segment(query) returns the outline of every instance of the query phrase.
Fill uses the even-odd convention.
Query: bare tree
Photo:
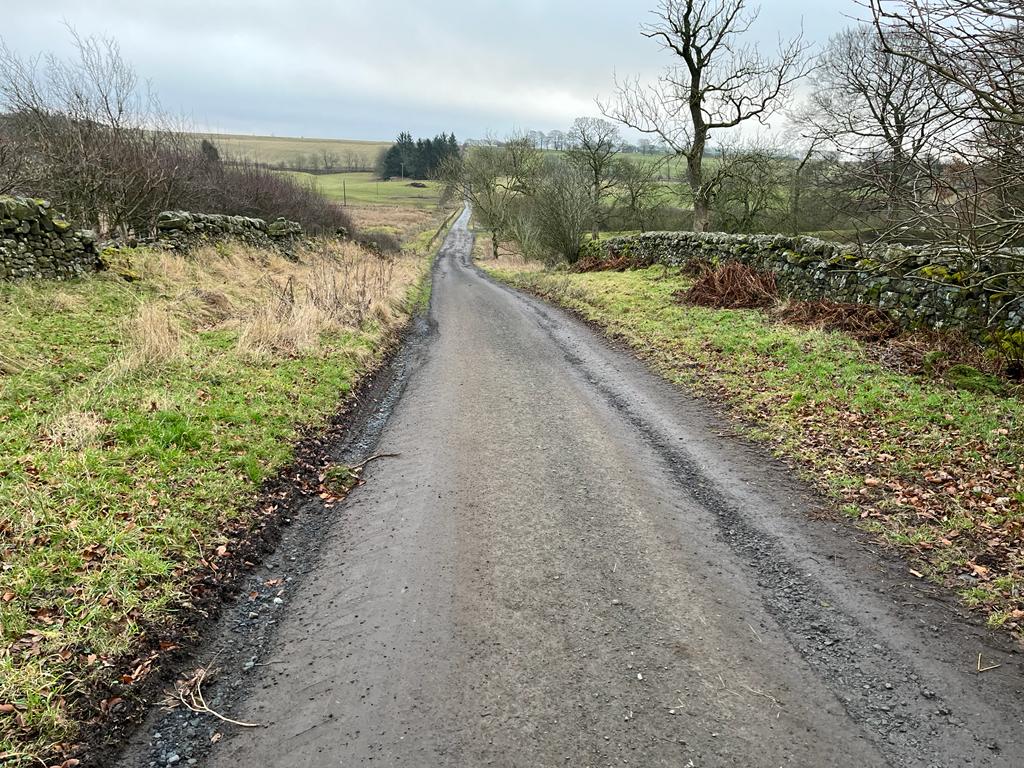
[[[613,173],[615,181],[614,193],[615,197],[615,206],[621,211],[629,227],[643,231],[648,229],[657,211],[663,206],[664,188],[659,179],[664,159],[633,161],[620,157],[616,162]]]
[[[160,210],[181,209],[295,219],[311,232],[334,232],[351,224],[346,214],[311,186],[304,186],[256,161],[221,160],[215,146],[196,137],[186,126],[163,111],[150,89],[140,81],[112,39],[81,37],[71,31],[78,55],[68,61],[51,55],[27,59],[16,56],[0,42],[0,156],[0,186],[11,186],[9,170],[20,176],[13,188],[31,195],[49,199],[76,223],[98,229],[102,234],[141,232],[152,227]]]
[[[583,239],[592,220],[592,208],[593,202],[590,192],[590,175],[580,165],[560,159],[550,159],[545,163],[527,207],[523,215],[535,223],[538,240],[549,260],[564,259],[571,264],[578,260]]]
[[[439,174],[447,186],[471,203],[476,218],[492,236],[492,255],[497,259],[499,244],[511,236],[519,205],[532,194],[542,160],[542,155],[528,138],[517,137],[498,145],[484,145],[472,147],[462,156],[450,158],[444,162]]]
[[[911,58],[898,57],[887,51],[872,27],[866,25],[848,29],[832,37],[818,61],[809,108],[802,115],[813,137],[821,140],[846,157],[857,161],[848,168],[856,177],[867,201],[867,214],[882,216],[889,227],[901,218],[901,205],[920,205],[927,199],[929,185],[925,183],[936,147],[936,138],[951,128],[955,121],[946,107],[948,88],[941,84],[936,88],[928,87],[928,72],[921,63]]]
[[[21,191],[32,181],[31,162],[28,150],[19,141],[8,120],[0,116],[0,195],[11,194]]]
[[[576,119],[569,133],[571,145],[566,154],[569,161],[578,168],[585,179],[591,193],[591,233],[596,237],[599,231],[602,215],[602,202],[614,185],[614,178],[612,172],[616,158],[620,152],[620,139],[618,128],[611,122],[597,118],[580,117]]]
[[[920,86],[941,97],[943,105],[956,122],[934,138],[934,153],[940,160],[930,168],[933,205],[915,210],[914,224],[975,254],[976,260],[1014,264],[1015,270],[1024,270],[1024,260],[1017,249],[1024,244],[1024,8],[1019,0],[866,0],[879,42],[890,55],[920,67],[926,75]]]
[[[718,191],[713,206],[716,222],[719,227],[729,232],[750,232],[763,230],[772,223],[772,214],[781,219],[780,214],[784,215],[785,203],[782,193],[786,185],[784,162],[779,149],[772,143],[762,140],[756,140],[742,144],[727,145],[720,148],[719,161],[716,168]]]
[[[139,82],[134,70],[123,60],[115,40],[80,36],[71,31],[77,50],[76,60],[66,61],[50,56],[26,60],[16,56],[0,42],[0,105],[17,140],[36,159],[42,170],[34,185],[36,191],[55,201],[74,219],[106,232],[125,231],[151,220],[172,201],[182,199],[187,180],[200,156],[193,143],[161,109],[153,94]]]
[[[673,152],[686,158],[687,178],[694,209],[694,230],[705,231],[710,224],[711,206],[717,189],[705,176],[703,160],[712,133],[731,129],[751,120],[764,121],[778,109],[792,85],[808,71],[805,56],[808,47],[801,35],[781,44],[775,57],[767,58],[741,39],[758,15],[744,0],[663,0],[655,12],[658,21],[642,28],[643,36],[657,41],[681,62],[668,67],[656,83],[645,86],[635,80],[617,83],[617,94],[610,103],[601,105],[605,114],[631,128],[661,138]]]
[[[549,132],[547,136],[547,144],[549,148],[558,151],[565,149],[567,145],[567,138],[565,133],[560,130],[556,129]]]
[[[1024,7],[1019,0],[867,0],[873,23],[883,46],[893,55],[921,64],[933,79],[933,87],[951,95],[946,101],[950,109],[965,119],[1006,123],[1017,126],[1024,124],[1024,13]]]

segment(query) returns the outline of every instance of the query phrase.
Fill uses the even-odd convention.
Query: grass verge
[[[1005,627],[1024,637],[1024,405],[1017,390],[969,391],[952,379],[899,373],[880,364],[870,349],[845,334],[797,327],[776,321],[759,310],[723,310],[681,305],[673,296],[690,282],[659,267],[623,273],[558,274],[493,267],[481,262],[496,278],[564,305],[630,346],[668,380],[721,402],[747,433],[769,444],[777,454],[799,461],[803,475],[863,527],[909,553],[915,575],[941,582],[957,591],[966,604],[985,613],[990,625]]]
[[[379,258],[350,243],[322,242],[303,250],[297,262],[235,244],[208,248],[188,258],[156,251],[129,251],[131,283],[111,271],[71,283],[31,282],[0,287],[0,595],[0,762],[38,766],[40,757],[68,753],[84,721],[102,721],[120,697],[92,700],[96,690],[122,690],[126,695],[149,674],[152,660],[124,674],[120,663],[141,645],[195,614],[195,583],[231,559],[234,534],[258,524],[264,511],[254,508],[259,487],[290,462],[299,433],[326,423],[358,381],[378,363],[422,298],[430,261],[425,245],[437,224],[397,257]]]

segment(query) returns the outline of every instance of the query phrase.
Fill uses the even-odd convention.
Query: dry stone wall
[[[72,279],[99,268],[99,258],[95,236],[90,230],[74,230],[71,225],[54,211],[48,202],[32,198],[0,196],[0,280],[12,280],[28,278]]]
[[[1007,274],[1009,264],[979,264],[960,251],[895,245],[867,247],[824,241],[816,238],[775,235],[733,235],[721,233],[657,232],[623,236],[589,244],[584,257],[618,257],[635,266],[658,264],[680,266],[698,260],[716,263],[732,260],[775,274],[782,291],[797,298],[867,304],[887,311],[908,327],[957,328],[979,338],[1007,333],[1024,334],[1024,276]]]
[[[102,268],[101,251],[91,230],[76,230],[55,211],[47,201],[32,198],[0,196],[0,281],[34,278],[71,279]],[[256,247],[276,249],[288,256],[292,256],[294,246],[303,235],[301,224],[281,218],[270,222],[258,218],[177,211],[168,211],[160,214],[155,224],[156,235],[143,240],[143,244],[186,252],[199,245],[224,240],[238,240]],[[122,244],[116,241],[109,244],[115,247]]]
[[[269,222],[259,218],[216,214],[193,213],[184,211],[167,211],[159,214],[156,223],[156,236],[145,241],[150,244],[171,249],[187,251],[199,245],[228,239],[240,241],[256,247],[273,247],[290,254],[293,245],[304,234],[300,224],[282,218]]]

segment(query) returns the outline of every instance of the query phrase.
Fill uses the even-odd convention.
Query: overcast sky
[[[637,32],[657,0],[174,0],[47,0],[41,3],[21,2],[5,14],[0,33],[10,48],[27,55],[45,51],[69,54],[70,40],[62,25],[66,21],[82,33],[114,36],[141,76],[151,80],[165,108],[188,115],[202,130],[315,137],[389,139],[402,129],[421,136],[452,130],[461,138],[506,135],[515,130],[562,128],[578,115],[598,114],[593,99],[611,93],[613,73],[653,78],[668,59],[665,52]],[[780,34],[791,34],[802,26],[808,39],[822,42],[857,15],[855,0],[765,0],[751,40],[773,48]]]

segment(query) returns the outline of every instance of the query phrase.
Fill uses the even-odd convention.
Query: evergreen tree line
[[[413,139],[410,133],[402,132],[395,143],[381,154],[378,164],[378,174],[384,179],[399,177],[415,179],[435,178],[442,164],[448,159],[459,155],[459,146],[454,133],[437,135],[432,139]]]

